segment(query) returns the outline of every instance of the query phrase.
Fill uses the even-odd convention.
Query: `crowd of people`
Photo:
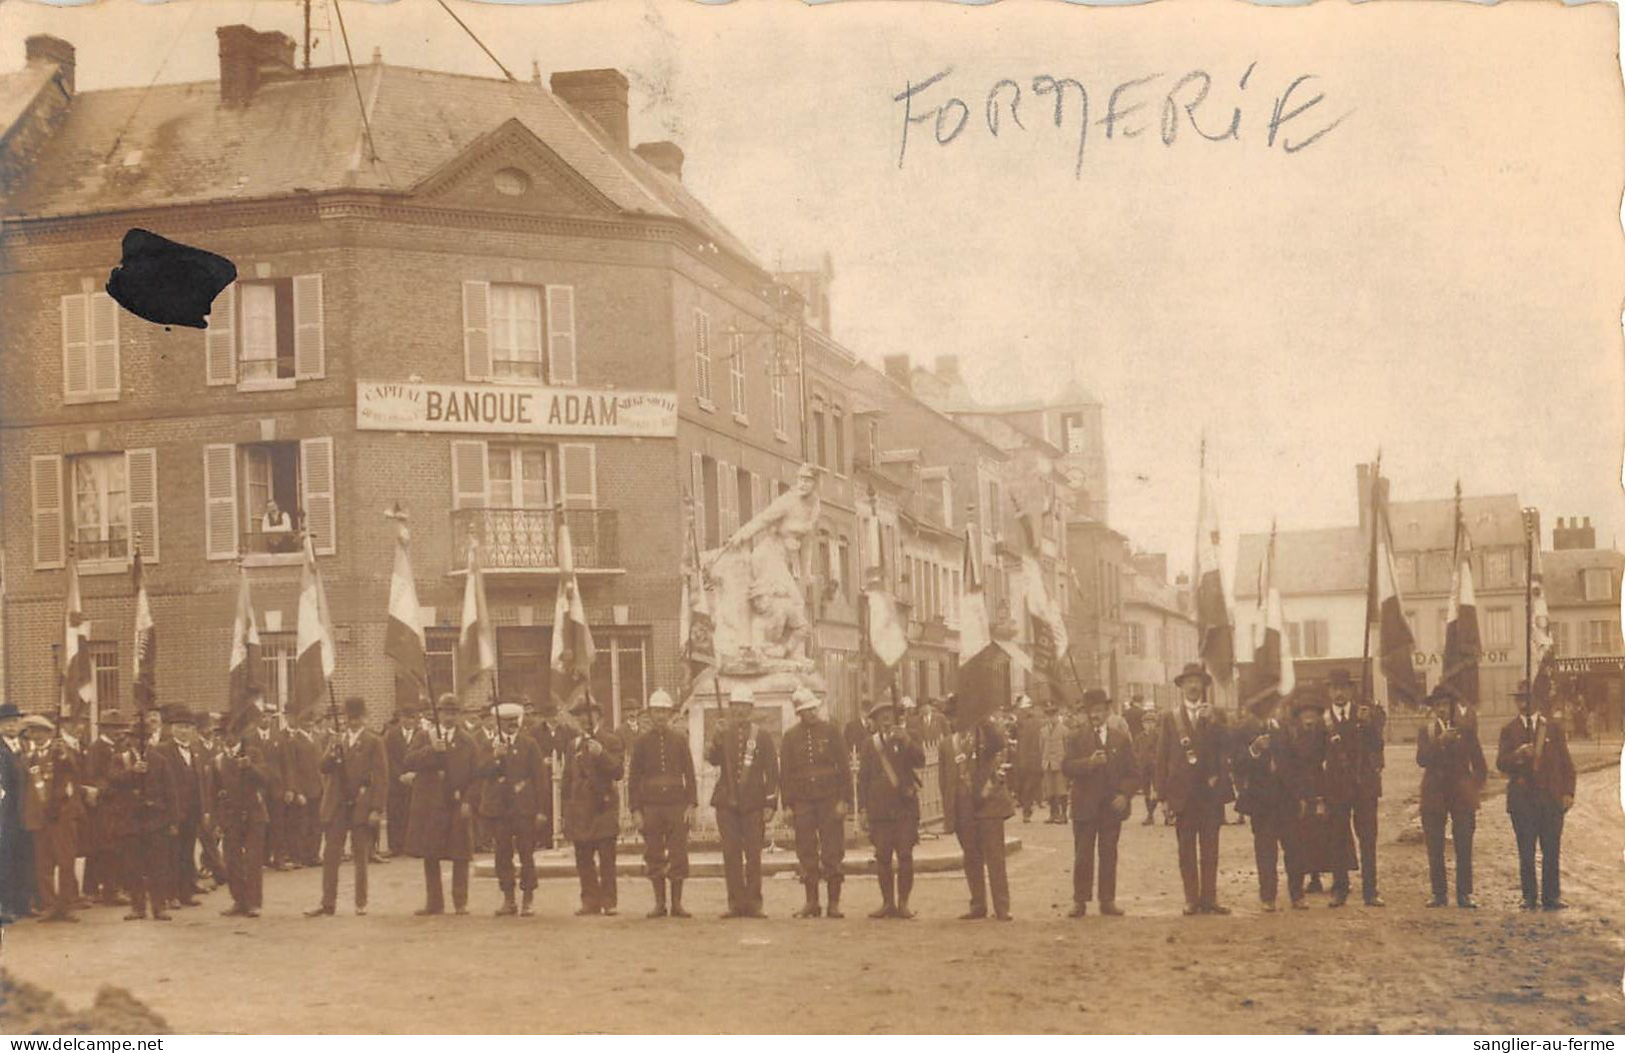
[[[367,912],[369,867],[405,855],[422,860],[425,916],[447,912],[442,865],[451,863],[451,912],[468,913],[472,857],[493,854],[502,916],[533,915],[537,850],[570,841],[580,889],[579,916],[618,912],[617,850],[625,814],[641,837],[653,917],[690,918],[682,898],[700,793],[692,752],[670,693],[655,690],[635,723],[612,729],[590,695],[579,698],[567,715],[506,701],[471,714],[452,693],[375,731],[360,697],[327,714],[307,711],[291,723],[258,691],[232,721],[170,705],[130,717],[110,708],[89,721],[55,721],[0,703],[0,918],[70,922],[92,905],[124,908],[126,920],[166,920],[216,887],[230,890],[226,916],[258,917],[264,869],[321,868],[320,897],[306,916],[335,915],[344,863],[351,864],[354,912]],[[1072,705],[975,707],[966,699],[873,701],[843,730],[830,723],[819,695],[803,686],[791,698],[797,722],[779,738],[761,726],[752,690],[736,686],[701,755],[717,772],[710,803],[723,858],[728,918],[763,918],[762,857],[769,821],[783,808],[806,897],[795,918],[840,918],[850,817],[873,847],[881,902],[868,916],[909,920],[928,751],[934,751],[944,831],[959,840],[970,903],[962,919],[1013,917],[1005,865],[1005,822],[1041,809],[1074,832],[1072,917],[1115,915],[1118,842],[1136,795],[1174,827],[1186,914],[1229,914],[1217,898],[1218,842],[1232,807],[1251,829],[1262,909],[1276,910],[1284,872],[1287,905],[1298,910],[1329,875],[1332,908],[1348,902],[1356,869],[1364,904],[1381,908],[1376,854],[1387,714],[1338,671],[1328,681],[1329,702],[1310,692],[1261,699],[1238,715],[1214,707],[1207,672],[1192,663],[1175,680],[1181,699],[1162,711],[1088,690]],[[1508,779],[1506,803],[1519,847],[1523,907],[1562,910],[1559,843],[1576,784],[1562,724],[1544,717],[1526,685],[1518,688],[1519,713],[1499,731],[1494,764]],[[1454,832],[1456,906],[1474,908],[1473,831],[1488,770],[1473,708],[1445,686],[1432,693],[1416,745],[1432,907],[1449,905],[1444,830]]]

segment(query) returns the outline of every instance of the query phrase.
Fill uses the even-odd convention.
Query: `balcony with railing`
[[[570,535],[575,569],[582,573],[621,571],[618,537],[618,512],[610,509],[572,508],[466,508],[452,511],[452,569],[461,570],[466,564],[467,540],[471,533],[480,543],[483,570],[490,572],[537,573],[556,572],[559,568],[557,541],[561,515]]]

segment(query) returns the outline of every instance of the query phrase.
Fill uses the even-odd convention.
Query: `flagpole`
[[[1376,612],[1377,553],[1378,549],[1380,468],[1381,453],[1380,448],[1371,472],[1368,514],[1370,537],[1368,567],[1367,602],[1363,632],[1362,674],[1360,699],[1362,704],[1368,704],[1372,699],[1374,685],[1371,664],[1371,628]]]
[[[1532,654],[1533,600],[1532,582],[1533,552],[1534,537],[1532,532],[1533,524],[1532,510],[1526,509],[1523,514],[1526,543],[1526,583],[1525,606],[1526,611],[1525,686],[1533,692]]]

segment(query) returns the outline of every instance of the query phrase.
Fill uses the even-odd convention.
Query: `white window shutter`
[[[88,297],[83,294],[72,294],[61,297],[61,309],[64,375],[64,395],[70,398],[88,396],[92,391]]]
[[[692,525],[696,545],[702,549],[706,546],[705,523],[705,498],[703,468],[703,455],[695,450],[691,455],[691,491],[693,502],[693,520]]]
[[[711,365],[709,349],[709,319],[704,311],[696,309],[694,313],[695,333],[696,384],[698,397],[709,400],[712,396],[711,383]]]
[[[316,554],[332,555],[336,550],[335,468],[333,454],[333,441],[331,436],[301,440],[301,461],[304,508],[304,526],[312,541]]]
[[[212,304],[205,333],[206,351],[206,384],[213,386],[236,384],[236,354],[235,325],[237,286],[234,281],[218,294]]]
[[[40,455],[31,458],[31,481],[33,516],[33,543],[34,565],[36,569],[61,568],[65,562],[64,516],[62,482],[63,458],[58,455]]]
[[[596,446],[591,444],[560,443],[559,448],[561,471],[561,492],[564,508],[595,508],[597,504],[596,475]]]
[[[295,275],[292,281],[293,302],[295,375],[297,379],[319,379],[325,377],[325,335],[322,274]]]
[[[209,560],[234,559],[238,556],[237,482],[236,477],[237,465],[236,448],[231,444],[209,444],[204,446],[204,473],[206,556]]]
[[[152,448],[126,450],[126,473],[128,492],[129,523],[132,541],[139,535],[139,546],[143,559],[148,562],[157,563],[160,557],[156,450]]]
[[[487,445],[484,441],[472,440],[458,440],[451,443],[454,509],[484,507],[487,502]]]
[[[463,281],[462,287],[463,324],[465,363],[465,380],[487,380],[491,375],[490,284],[483,281]]]
[[[107,293],[94,293],[89,296],[91,343],[91,381],[94,394],[117,397],[120,390],[120,374],[118,324],[119,306]]]
[[[547,285],[546,290],[546,318],[548,345],[548,377],[550,384],[573,385],[577,382],[577,357],[574,288],[568,285]]]
[[[717,472],[718,476],[718,498],[721,541],[725,542],[738,529],[737,516],[737,486],[733,466],[719,459]]]

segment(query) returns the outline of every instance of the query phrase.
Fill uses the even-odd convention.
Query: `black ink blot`
[[[122,239],[122,263],[113,269],[106,286],[107,293],[130,313],[156,324],[203,329],[214,298],[236,279],[237,271],[232,261],[205,250],[191,247],[139,228],[131,228]]]

